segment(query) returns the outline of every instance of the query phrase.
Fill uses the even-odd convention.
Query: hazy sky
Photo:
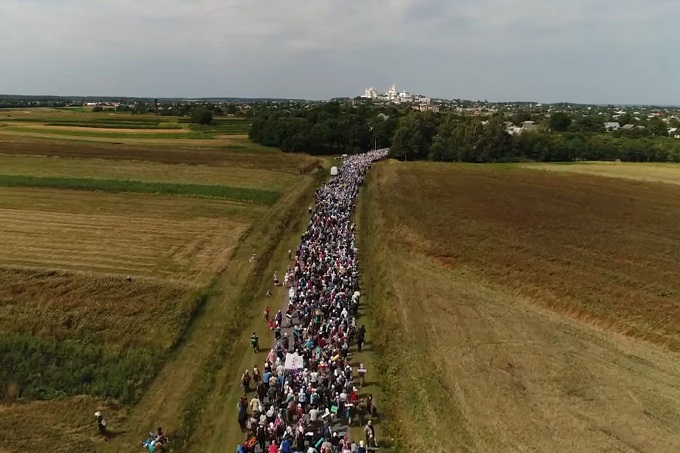
[[[196,97],[219,96],[326,98],[358,95],[371,85],[384,92],[391,83],[410,91],[435,97],[468,99],[680,104],[680,0],[200,0],[0,0],[0,94],[104,95],[158,97]]]

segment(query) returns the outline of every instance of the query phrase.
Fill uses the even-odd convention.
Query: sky
[[[629,104],[680,104],[680,0],[205,0],[0,0],[0,93],[40,95],[162,97],[262,97],[320,99],[358,96],[370,85],[383,92],[393,83],[400,89],[437,98],[500,101],[567,102]]]

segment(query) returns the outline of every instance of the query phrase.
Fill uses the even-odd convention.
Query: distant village
[[[644,135],[648,126],[656,124],[656,136],[661,123],[665,124],[668,137],[680,139],[680,106],[622,105],[605,105],[566,103],[545,104],[538,102],[492,102],[484,100],[440,99],[399,89],[394,83],[384,92],[380,92],[373,87],[365,88],[363,95],[327,100],[218,98],[194,99],[170,99],[94,97],[22,96],[0,95],[0,108],[35,107],[78,107],[99,110],[127,111],[135,113],[155,113],[162,116],[171,115],[185,116],[197,105],[207,106],[215,115],[251,117],[254,109],[269,106],[282,109],[302,107],[310,108],[329,102],[348,103],[354,105],[369,104],[434,113],[453,113],[463,116],[477,116],[483,122],[492,115],[502,113],[506,119],[506,131],[513,135],[545,129],[548,117],[557,112],[564,112],[573,118],[586,117],[598,119],[603,131],[610,132],[632,133]]]
[[[386,93],[378,93],[373,87],[367,88],[361,98],[365,99],[369,99],[377,103],[409,104],[413,104],[413,109],[421,111],[431,111],[435,113],[439,113],[439,105],[433,104],[430,97],[415,94],[405,91],[398,91],[396,84],[392,84]]]

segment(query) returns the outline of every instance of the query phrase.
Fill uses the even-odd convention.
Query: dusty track
[[[241,360],[246,350],[247,339],[238,337],[245,334],[243,320],[254,314],[250,311],[254,296],[264,296],[264,272],[268,267],[273,252],[282,239],[286,242],[295,231],[295,217],[289,211],[297,212],[313,193],[316,181],[310,179],[289,192],[246,233],[231,258],[231,263],[227,270],[216,278],[210,298],[196,317],[175,355],[171,358],[140,402],[132,411],[123,428],[124,434],[112,441],[101,445],[101,452],[135,451],[145,434],[161,425],[175,440],[177,449],[190,446],[204,452],[208,434],[217,436],[223,434],[228,426],[227,422],[215,426],[216,421],[222,418],[232,421],[233,406],[224,394],[238,388],[238,380],[232,377],[238,370],[231,365]],[[254,252],[259,259],[250,264],[249,259]],[[228,359],[228,363],[214,361],[222,357]]]

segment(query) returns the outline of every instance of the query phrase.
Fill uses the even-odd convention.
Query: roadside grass
[[[243,237],[232,257],[233,264],[217,277],[209,300],[201,309],[186,336],[186,341],[139,404],[137,410],[129,418],[128,425],[153,429],[149,414],[173,437],[173,451],[212,451],[208,447],[216,437],[220,440],[216,445],[217,451],[224,451],[224,435],[229,429],[227,424],[233,424],[234,391],[238,394],[237,369],[233,364],[242,361],[242,355],[249,352],[245,327],[260,310],[258,306],[271,282],[268,277],[275,267],[273,256],[284,256],[283,245],[296,236],[301,225],[299,215],[304,211],[318,184],[318,180],[301,180],[294,190],[287,192]],[[104,447],[101,451],[113,453],[135,447],[138,437],[125,435]],[[249,259],[254,252],[257,258],[252,264]],[[317,173],[315,178],[323,178],[325,173]],[[168,386],[176,390],[169,395]]]
[[[680,393],[675,384],[680,374],[677,364],[678,332],[676,305],[679,284],[673,276],[680,236],[674,226],[680,219],[680,189],[674,186],[574,175],[549,174],[523,169],[388,161],[373,167],[362,190],[358,224],[362,285],[374,332],[369,331],[385,417],[377,436],[387,437],[395,451],[596,451],[616,450],[672,452],[680,446]]]
[[[279,198],[280,193],[275,191],[247,188],[212,185],[166,183],[123,180],[30,176],[20,175],[0,175],[0,187],[36,187],[111,192],[115,193],[122,192],[131,192],[164,195],[190,196],[216,198],[267,204],[272,204]]]
[[[287,196],[286,204],[280,206],[280,212],[270,214],[271,221],[266,221],[252,231],[235,254],[244,260],[260,243],[254,272],[237,296],[238,303],[229,317],[228,331],[222,336],[218,355],[208,364],[202,374],[204,379],[196,390],[185,412],[182,431],[185,435],[183,446],[187,451],[206,452],[222,452],[225,445],[231,446],[242,440],[242,435],[233,417],[233,410],[241,394],[238,377],[243,370],[264,359],[264,350],[255,359],[248,338],[254,330],[262,337],[262,348],[266,350],[271,334],[259,317],[266,304],[274,307],[282,303],[285,291],[281,288],[272,287],[270,276],[276,271],[282,272],[287,260],[287,250],[295,248],[307,223],[307,207],[312,199],[314,191],[326,178],[326,173],[317,173],[314,180]],[[271,290],[273,298],[265,297],[267,290]]]

